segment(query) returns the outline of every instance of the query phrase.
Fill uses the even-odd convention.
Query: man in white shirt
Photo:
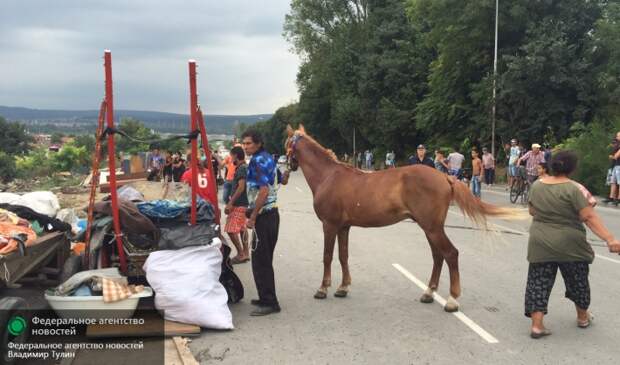
[[[456,147],[454,152],[450,153],[447,158],[448,166],[448,174],[457,177],[460,181],[463,177],[462,170],[462,165],[465,159],[464,155],[458,152],[458,147]]]

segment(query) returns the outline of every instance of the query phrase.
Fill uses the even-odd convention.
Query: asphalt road
[[[249,300],[256,297],[250,264],[236,265],[236,271],[245,284],[246,299],[232,307],[236,330],[223,332],[205,331],[190,344],[192,352],[201,363],[243,364],[491,364],[617,364],[620,353],[620,315],[620,256],[611,254],[603,247],[594,247],[597,257],[591,268],[592,310],[596,317],[592,326],[586,330],[577,328],[573,303],[564,298],[564,285],[559,274],[551,299],[546,323],[554,334],[541,340],[529,339],[529,319],[523,315],[523,298],[528,266],[526,259],[528,221],[511,222],[493,219],[494,226],[503,234],[487,234],[467,228],[472,226],[453,206],[447,220],[447,233],[459,250],[462,287],[461,310],[457,315],[445,313],[437,300],[432,304],[422,304],[418,299],[424,290],[415,283],[426,284],[433,266],[430,249],[422,231],[414,222],[406,221],[387,227],[374,229],[352,228],[350,239],[350,264],[353,281],[348,298],[335,298],[333,294],[341,278],[337,255],[332,266],[332,287],[326,300],[317,300],[312,297],[321,282],[323,241],[321,225],[312,208],[312,195],[300,171],[292,175],[290,183],[279,191],[281,219],[280,236],[275,254],[276,285],[283,312],[265,317],[250,317],[251,306]],[[598,212],[613,231],[620,236],[620,209],[599,208]],[[483,200],[509,206],[507,194],[500,188],[483,188]],[[438,294],[444,298],[448,296],[448,271],[445,264]]]

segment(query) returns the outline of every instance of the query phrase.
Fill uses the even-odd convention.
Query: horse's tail
[[[457,180],[452,176],[448,176],[448,181],[452,188],[452,198],[457,204],[463,213],[477,225],[486,227],[487,220],[487,216],[493,216],[508,219],[523,219],[527,216],[520,209],[501,207],[484,202],[474,196],[463,182]]]

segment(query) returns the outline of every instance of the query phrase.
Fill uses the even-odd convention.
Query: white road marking
[[[301,193],[303,193],[303,191],[300,187],[296,186],[295,185],[296,190],[297,190]]]
[[[620,260],[616,260],[599,254],[595,254],[595,256],[601,259],[618,264],[620,264]]]
[[[461,321],[473,331],[489,343],[494,344],[499,342],[497,339],[481,327],[468,317],[462,312],[458,310],[458,312],[451,313]],[[424,291],[428,290],[426,285],[407,270],[397,263],[392,263],[393,267],[403,274],[407,278],[419,287]],[[443,307],[446,303],[445,299],[435,292],[433,295],[434,299]]]
[[[494,223],[490,223],[509,232],[512,232],[518,234],[524,235],[528,235],[528,233],[523,231],[516,230]],[[597,254],[595,254],[595,256],[601,259],[618,264],[620,264],[620,260],[613,259],[603,255]],[[463,215],[460,213],[449,210],[448,211],[448,212],[462,217]]]

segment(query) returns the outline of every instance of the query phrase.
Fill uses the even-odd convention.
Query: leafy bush
[[[15,178],[16,174],[15,161],[14,157],[3,152],[0,152],[0,178],[2,182],[6,183],[11,181]]]
[[[22,157],[18,157],[16,161],[16,173],[19,178],[26,180],[32,179],[39,176],[50,176],[53,171],[51,164],[51,160],[48,156],[48,151],[44,148],[40,148],[30,152],[29,154]]]
[[[89,164],[89,155],[85,146],[81,147],[77,147],[69,143],[63,146],[58,153],[53,154],[51,159],[52,167],[55,172],[69,171],[73,171],[79,168],[87,167]]]
[[[577,153],[579,157],[579,163],[578,168],[572,178],[586,186],[593,194],[602,195],[607,194],[609,188],[605,184],[606,176],[610,163],[609,159],[610,151],[610,143],[613,135],[610,129],[605,127],[600,123],[595,123],[585,126],[581,123],[575,123],[571,128],[571,137],[566,140],[561,144],[557,146],[556,150],[563,149],[571,150]]]

